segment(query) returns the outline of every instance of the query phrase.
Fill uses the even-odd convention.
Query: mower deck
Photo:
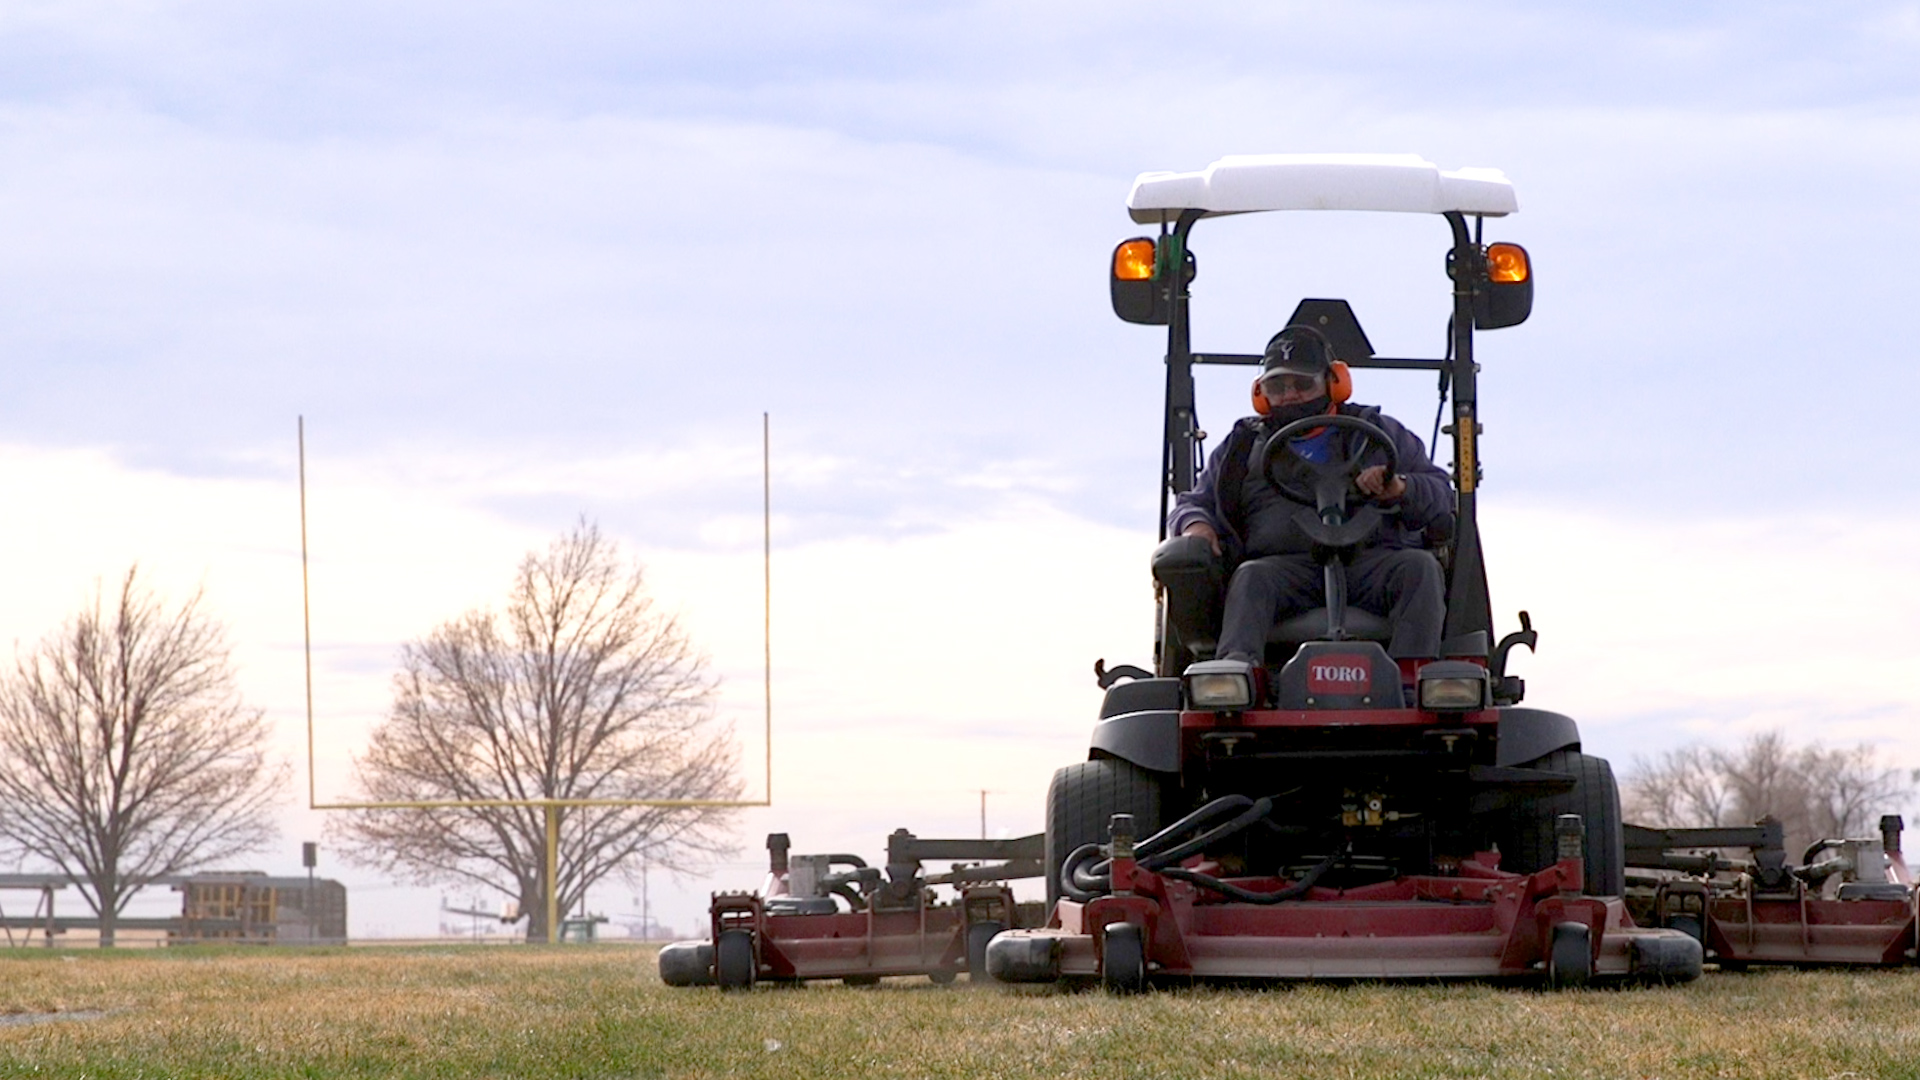
[[[1913,963],[1917,944],[1915,903],[1911,900],[1830,900],[1801,896],[1757,897],[1750,895],[1718,898],[1710,904],[1706,946],[1723,966],[1751,964],[1895,966]]]
[[[1920,959],[1920,894],[1900,847],[1904,823],[1898,815],[1883,816],[1879,836],[1824,842],[1817,846],[1840,856],[1798,867],[1788,863],[1780,823],[1768,819],[1748,828],[1656,829],[1627,825],[1629,865],[1641,873],[1638,880],[1630,879],[1626,903],[1643,922],[1684,929],[1699,936],[1710,958],[1726,969],[1755,964],[1804,966],[1904,966]],[[1727,858],[1725,851],[1742,849],[1747,858]]]
[[[1022,911],[1006,881],[1039,874],[1040,835],[1010,840],[944,840],[919,838],[903,829],[889,836],[886,874],[852,855],[789,856],[785,833],[769,836],[770,867],[768,892],[723,892],[712,895],[709,938],[663,947],[658,960],[662,980],[672,986],[718,985],[724,989],[745,989],[760,981],[791,982],[832,979],[863,985],[884,977],[921,976],[946,984],[965,971],[984,977],[984,949],[995,933],[1022,923]],[[922,859],[1001,858],[1001,863],[955,867],[942,875],[922,873]],[[953,889],[951,900],[938,899],[934,885]],[[821,872],[833,864],[852,868],[838,874]],[[1038,911],[1028,910],[1028,925],[1038,921]]]
[[[1134,867],[1124,872],[1132,887],[1084,904],[1063,898],[1046,929],[1004,932],[989,945],[987,965],[993,977],[1013,983],[1093,978],[1124,985],[1128,973],[1109,970],[1107,941],[1116,925],[1137,926],[1145,961],[1142,978],[1229,979],[1473,979],[1548,977],[1567,984],[1611,976],[1687,982],[1701,971],[1699,946],[1679,931],[1637,928],[1619,899],[1586,897],[1566,887],[1581,880],[1580,859],[1568,859],[1529,876],[1498,871],[1496,855],[1484,854],[1461,864],[1458,876],[1410,876],[1354,889],[1311,888],[1297,898],[1269,905],[1223,900],[1216,893]],[[1558,970],[1549,970],[1556,942],[1579,941],[1585,955],[1571,964],[1563,951]],[[1257,892],[1274,892],[1287,884],[1275,879],[1227,879],[1229,884]],[[1207,873],[1218,868],[1198,863],[1186,869]]]
[[[926,976],[937,982],[948,982],[967,969],[967,929],[971,922],[990,922],[996,930],[1011,923],[1015,909],[1011,891],[1001,884],[965,888],[956,903],[923,903],[899,910],[873,909],[832,914],[770,915],[762,898],[752,893],[724,893],[714,896],[710,911],[714,942],[730,929],[750,932],[757,948],[755,980],[788,981],[838,979],[858,982],[893,976]]]

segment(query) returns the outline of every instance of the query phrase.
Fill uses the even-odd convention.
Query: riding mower
[[[1134,221],[1159,230],[1116,247],[1109,280],[1113,310],[1126,322],[1167,327],[1161,541],[1151,564],[1159,598],[1154,668],[1094,666],[1105,696],[1087,761],[1058,770],[1049,789],[1043,856],[1051,911],[1046,927],[1001,932],[986,946],[986,970],[1002,982],[1098,981],[1114,991],[1137,991],[1156,981],[1273,979],[1530,978],[1565,987],[1603,978],[1691,981],[1703,970],[1700,940],[1680,929],[1636,926],[1623,903],[1623,836],[1617,789],[1607,761],[1584,753],[1575,721],[1559,713],[1520,706],[1525,683],[1506,671],[1511,650],[1538,640],[1527,616],[1496,644],[1475,510],[1480,475],[1474,331],[1518,325],[1531,313],[1533,278],[1527,251],[1514,243],[1483,243],[1484,222],[1518,209],[1511,184],[1496,170],[1443,171],[1412,155],[1226,157],[1200,172],[1142,174],[1127,201]],[[1315,330],[1349,368],[1433,372],[1452,401],[1454,524],[1425,538],[1445,571],[1446,611],[1440,657],[1396,660],[1381,646],[1391,635],[1384,619],[1346,604],[1346,565],[1388,522],[1391,510],[1367,503],[1354,486],[1364,462],[1397,470],[1392,439],[1365,418],[1326,414],[1272,431],[1257,466],[1294,501],[1324,577],[1326,605],[1275,625],[1261,659],[1216,657],[1228,567],[1202,537],[1166,537],[1167,500],[1193,487],[1204,447],[1194,408],[1196,366],[1261,364],[1262,356],[1192,351],[1188,291],[1196,271],[1190,235],[1203,219],[1250,212],[1325,209],[1435,213],[1451,231],[1446,270],[1453,296],[1446,357],[1433,359],[1378,357],[1345,300],[1303,299],[1288,324]],[[1336,428],[1332,459],[1316,465],[1292,454],[1292,437],[1317,427]]]

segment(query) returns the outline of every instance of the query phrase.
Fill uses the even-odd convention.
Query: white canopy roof
[[[1183,209],[1202,209],[1210,215],[1275,210],[1339,210],[1437,213],[1452,211],[1496,217],[1518,211],[1513,187],[1499,169],[1465,168],[1447,172],[1414,154],[1276,154],[1226,156],[1198,172],[1148,172],[1136,178],[1127,203],[1134,222],[1149,223],[1175,219]]]

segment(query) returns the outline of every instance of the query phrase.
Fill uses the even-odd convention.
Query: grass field
[[[1128,1000],[1090,993],[947,987],[903,979],[860,990],[829,983],[732,995],[664,988],[654,975],[652,950],[603,946],[312,950],[21,951],[0,955],[0,1077],[763,1077],[780,1080],[820,1077],[1920,1077],[1920,972],[1776,972],[1711,976],[1689,987],[1560,993],[1486,986],[1311,986],[1255,990],[1165,990]]]

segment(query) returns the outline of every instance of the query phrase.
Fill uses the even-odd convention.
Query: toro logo
[[[1367,693],[1371,687],[1372,669],[1370,658],[1363,654],[1323,654],[1311,658],[1308,663],[1308,693],[1315,694],[1345,695]]]

